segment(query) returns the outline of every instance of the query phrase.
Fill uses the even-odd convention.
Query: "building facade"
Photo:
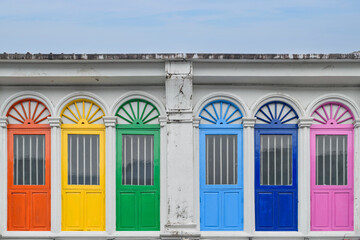
[[[70,239],[75,238],[122,239],[274,239],[356,238],[360,237],[360,101],[360,53],[302,55],[278,54],[251,55],[241,54],[4,54],[0,58],[0,238]]]

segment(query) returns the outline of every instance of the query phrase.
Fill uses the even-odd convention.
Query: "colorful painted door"
[[[62,231],[105,231],[105,128],[103,124],[95,124],[101,119],[104,114],[99,106],[94,103],[87,100],[77,100],[68,104],[60,116],[74,122],[76,124],[62,124],[62,222]]]
[[[160,134],[160,125],[150,123],[156,123],[159,113],[155,106],[146,100],[138,99],[134,99],[124,103],[120,106],[116,115],[122,120],[117,126],[117,153],[116,206],[116,227],[118,231],[160,231]]]
[[[33,99],[25,99],[14,104],[9,110],[7,116],[10,124],[8,126],[8,231],[50,231],[50,147],[50,127],[47,123],[47,118],[50,114],[46,106],[37,100]]]
[[[313,124],[311,127],[311,230],[316,231],[349,231],[353,230],[353,213],[354,209],[353,178],[353,124],[354,118],[349,108],[339,103],[333,102],[322,104],[313,114],[314,120],[321,124]]]
[[[200,228],[204,231],[220,231],[243,230],[243,133],[242,124],[238,124],[243,116],[239,108],[231,102],[222,100],[216,100],[206,105],[200,113],[201,121],[199,126],[200,134],[200,145],[199,149],[200,153]]]
[[[273,101],[262,106],[256,115],[257,119],[257,124],[255,124],[255,209],[256,231],[297,231],[298,225],[298,208],[297,204],[298,200],[297,173],[297,125],[288,123],[296,120],[298,116],[291,106],[285,103],[277,101]]]

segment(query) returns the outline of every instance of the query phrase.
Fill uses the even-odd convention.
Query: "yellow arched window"
[[[70,102],[64,107],[60,115],[63,122],[61,126],[62,132],[62,230],[67,231],[105,231],[105,127],[101,119],[105,114],[99,105],[87,99],[78,99]]]

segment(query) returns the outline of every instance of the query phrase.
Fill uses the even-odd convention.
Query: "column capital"
[[[160,117],[158,118],[159,122],[161,128],[162,127],[166,126],[167,121],[167,117]]]
[[[47,118],[51,127],[55,127],[60,128],[60,127],[62,123],[62,119],[59,117],[49,117]]]
[[[313,123],[313,118],[309,117],[311,118],[299,118],[297,124],[298,122],[298,127],[301,128],[307,128],[305,127],[309,128]]]
[[[253,128],[256,122],[256,118],[254,117],[244,117],[242,118],[243,124],[243,126],[246,127],[251,127]]]
[[[0,127],[5,128],[7,127],[8,123],[8,118],[6,117],[0,117]]]
[[[200,123],[201,119],[200,117],[193,117],[193,127],[194,127],[198,128]]]
[[[360,126],[360,119],[355,119],[353,123],[354,124],[354,128],[359,128]]]
[[[115,127],[117,123],[117,117],[115,116],[105,116],[101,119],[103,119],[105,126],[106,127]]]

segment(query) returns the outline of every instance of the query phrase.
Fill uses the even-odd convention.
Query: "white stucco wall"
[[[187,238],[194,239],[241,238],[246,239],[250,237],[260,239],[269,237],[275,239],[280,237],[298,239],[324,237],[340,237],[345,236],[360,237],[360,179],[357,173],[360,169],[359,158],[360,141],[356,140],[360,135],[358,123],[360,119],[360,61],[346,62],[330,62],[326,61],[312,62],[280,62],[275,64],[266,62],[230,62],[218,60],[214,62],[171,61],[151,62],[83,63],[60,62],[52,63],[7,62],[0,65],[0,127],[0,233],[3,238],[21,237],[67,238],[96,236],[101,239],[124,238],[144,239],[155,238],[172,239]],[[113,127],[116,122],[114,112],[121,102],[131,96],[141,96],[150,100],[160,108],[161,142],[161,219],[159,232],[116,232],[114,211],[115,201],[115,173],[111,168],[115,162],[115,149],[107,144],[106,161],[111,166],[106,168],[107,224],[106,232],[61,232],[61,209],[53,207],[51,232],[10,232],[6,230],[7,193],[6,114],[10,98],[21,97],[22,93],[43,96],[48,100],[53,115],[49,122],[54,126],[52,133],[52,165],[59,167],[51,169],[55,171],[61,166],[59,156],[61,150],[59,129],[55,127],[59,122],[57,118],[62,105],[71,97],[80,97],[83,93],[91,96],[103,104],[108,118],[104,120],[107,127],[106,139],[114,144],[115,134]],[[199,164],[198,113],[207,101],[224,96],[238,105],[244,114],[244,147],[244,172],[244,232],[208,232],[200,231],[199,196]],[[309,146],[308,142],[309,134],[310,115],[314,107],[326,99],[342,101],[349,106],[354,113],[356,120],[355,128],[355,198],[354,231],[346,232],[310,232],[310,195]],[[254,218],[254,173],[253,134],[254,114],[260,105],[268,100],[284,100],[295,108],[300,118],[299,124],[305,125],[299,129],[299,232],[256,232]],[[60,174],[52,171],[52,205],[62,207],[59,190]]]

